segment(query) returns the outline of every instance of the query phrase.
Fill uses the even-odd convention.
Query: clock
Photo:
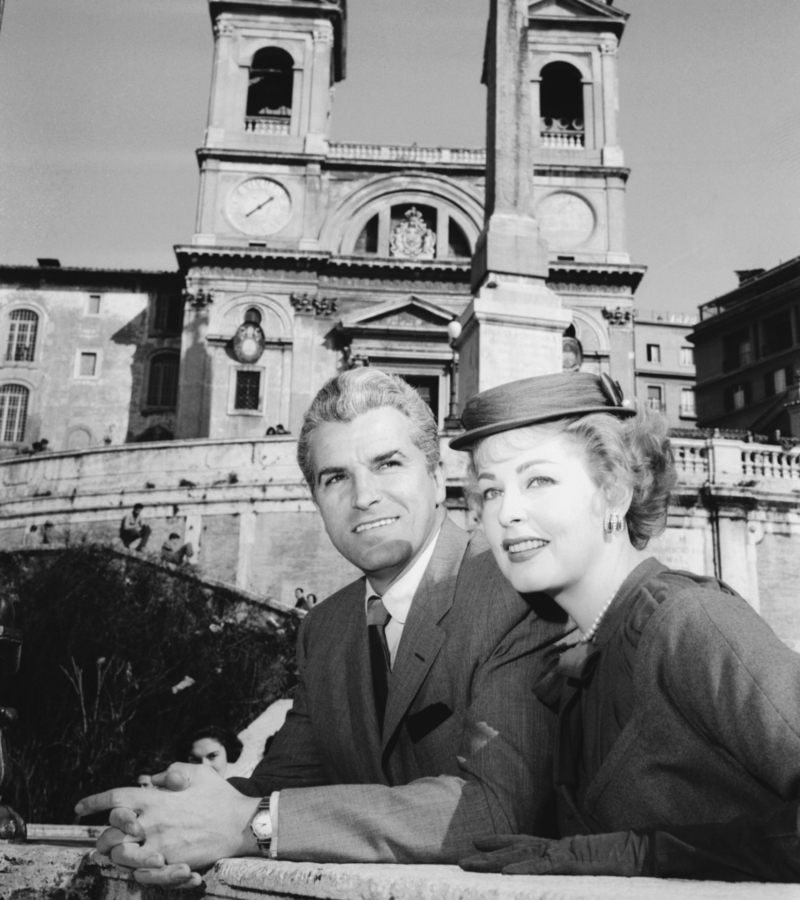
[[[230,192],[227,203],[228,218],[237,229],[251,236],[268,236],[281,231],[291,219],[292,207],[291,198],[285,188],[274,180],[263,177],[255,177],[243,181]]]
[[[550,250],[569,250],[577,248],[586,243],[595,231],[596,221],[594,211],[588,202],[577,194],[565,191],[557,191],[545,197],[537,206],[536,215],[539,221],[542,236],[546,237]]]

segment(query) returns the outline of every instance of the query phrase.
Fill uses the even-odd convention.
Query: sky
[[[175,269],[173,246],[191,241],[199,184],[194,150],[201,145],[207,113],[213,43],[206,0],[7,0],[0,30],[0,264],[35,264],[37,257],[55,257],[68,266]],[[773,266],[800,254],[800,0],[619,0],[615,5],[632,14],[620,48],[620,135],[626,163],[632,170],[627,193],[628,241],[632,262],[649,267],[635,298],[639,307],[687,312],[737,286],[734,270]],[[335,89],[332,140],[446,146],[484,146],[485,94],[480,75],[488,0],[348,0],[348,78]]]

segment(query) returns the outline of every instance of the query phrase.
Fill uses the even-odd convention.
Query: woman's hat
[[[490,435],[538,423],[602,412],[624,417],[636,414],[631,402],[624,400],[622,391],[618,383],[605,374],[598,375],[576,372],[538,376],[505,384],[482,392],[468,401],[461,418],[465,433],[450,441],[448,446],[457,450],[466,449],[477,441]]]

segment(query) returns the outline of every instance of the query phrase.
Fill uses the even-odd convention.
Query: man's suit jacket
[[[379,732],[374,703],[365,612],[365,581],[360,579],[330,597],[306,616],[298,640],[298,683],[293,710],[251,778],[230,780],[241,792],[260,797],[279,789],[278,854],[281,859],[327,862],[453,862],[473,851],[473,837],[487,833],[551,833],[554,826],[551,778],[555,716],[532,694],[533,685],[551,659],[550,648],[565,632],[564,616],[546,597],[522,599],[502,577],[481,533],[471,536],[445,520],[430,563],[411,606],[391,673],[383,733]]]

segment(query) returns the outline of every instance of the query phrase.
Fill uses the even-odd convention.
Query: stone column
[[[187,560],[191,564],[198,564],[201,551],[202,523],[202,516],[198,513],[192,513],[186,516],[184,536],[184,543],[191,543],[195,554]]]
[[[603,84],[604,144],[602,154],[603,165],[620,166],[624,165],[623,153],[619,143],[617,131],[618,87],[617,76],[617,53],[618,41],[614,35],[606,34],[601,49]]]
[[[255,510],[245,510],[239,516],[239,538],[236,577],[236,587],[246,590],[250,590],[250,575],[251,559],[255,541],[257,518]]]
[[[378,256],[382,258],[388,257],[390,249],[391,215],[391,210],[389,205],[380,209],[379,213],[378,244]]]
[[[596,150],[594,101],[593,103],[594,86],[593,83],[584,79],[582,83],[583,112],[584,120],[584,145],[586,150]]]
[[[612,309],[604,307],[602,314],[608,323],[609,347],[609,374],[611,378],[619,382],[625,397],[631,398],[635,396],[635,388],[634,371],[635,367],[634,324],[633,315],[630,308],[617,307]]]
[[[478,391],[524,377],[562,370],[562,334],[571,321],[571,314],[563,309],[560,298],[545,285],[549,268],[547,244],[539,235],[539,226],[533,212],[533,130],[527,34],[527,3],[522,0],[492,0],[487,40],[486,75],[488,89],[487,108],[487,152],[485,225],[476,245],[472,266],[473,299],[462,316],[460,404]]]
[[[625,196],[625,180],[619,176],[607,176],[607,186],[608,248],[607,253],[607,263],[626,265],[630,264],[630,256],[626,249]]]
[[[212,373],[209,350],[206,340],[209,320],[208,303],[212,302],[210,291],[190,285],[187,289],[187,303],[182,340],[180,375],[176,431],[176,439],[209,438]]]
[[[758,546],[765,534],[763,523],[753,518],[756,503],[752,495],[728,496],[718,492],[714,498],[716,525],[714,537],[716,542],[715,552],[716,576],[734,588],[759,613],[760,603],[757,562]]]
[[[328,116],[330,103],[331,71],[331,60],[333,45],[333,27],[330,22],[318,23],[313,32],[313,64],[306,67],[311,83],[309,119],[304,149],[306,153],[323,154],[327,151]]]
[[[226,119],[232,104],[232,88],[236,88],[235,79],[238,65],[235,59],[235,30],[232,23],[221,16],[214,25],[215,46],[210,97],[211,105],[205,139],[205,147],[219,147],[225,144]]]

